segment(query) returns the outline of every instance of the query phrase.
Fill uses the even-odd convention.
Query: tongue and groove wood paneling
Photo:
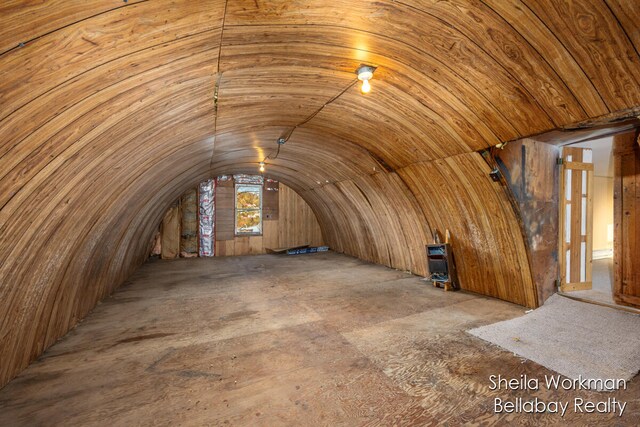
[[[313,208],[328,244],[337,250],[399,269],[425,274],[424,247],[433,229],[452,229],[464,288],[529,306],[537,303],[517,218],[503,188],[491,182],[477,150],[640,105],[638,3],[633,1],[472,0],[334,1],[271,0],[137,1],[108,0],[35,2],[10,0],[0,4],[0,386],[4,384],[87,313],[99,299],[112,291],[145,259],[151,239],[169,204],[202,179],[226,173],[255,172],[258,162],[274,151],[276,138],[294,132],[276,160],[268,160],[267,173],[293,189]],[[353,70],[362,62],[378,66],[369,96],[360,95]],[[325,104],[346,89],[333,103]]]

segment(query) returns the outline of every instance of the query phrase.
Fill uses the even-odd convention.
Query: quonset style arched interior
[[[489,168],[478,151],[497,144],[635,107],[640,104],[639,32],[640,12],[637,1],[473,0],[379,0],[375,1],[265,0],[136,1],[106,0],[32,2],[5,0],[0,7],[0,361],[1,386],[78,322],[101,299],[123,282],[147,258],[150,240],[170,202],[203,179],[221,174],[256,171],[258,162],[276,147],[276,139],[294,130],[277,159],[267,161],[268,175],[295,189],[315,211],[327,242],[333,249],[391,267],[425,274],[424,244],[430,241],[432,229],[449,229],[455,238],[460,280],[467,289],[528,306],[538,305],[524,240],[518,232],[520,224],[504,187],[488,178]],[[361,95],[356,84],[354,71],[361,63],[377,66],[370,95]]]

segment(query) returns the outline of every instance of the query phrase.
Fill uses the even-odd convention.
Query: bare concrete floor
[[[518,378],[523,374],[540,379],[551,371],[515,356],[463,332],[467,329],[524,314],[522,307],[464,292],[442,292],[411,275],[332,253],[292,256],[263,256],[149,262],[117,292],[96,308],[85,321],[0,392],[0,425],[102,425],[117,426],[146,425],[290,425],[294,426],[339,425],[458,425],[469,422],[482,425],[503,425],[509,421],[523,425],[634,425],[640,416],[640,382],[637,376],[626,390],[612,393],[549,391],[490,391],[489,375]],[[624,416],[569,413],[563,418],[555,414],[493,414],[495,397],[572,401],[576,397],[598,401],[614,398],[628,402]]]

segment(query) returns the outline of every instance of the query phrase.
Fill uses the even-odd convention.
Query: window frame
[[[263,185],[259,184],[252,184],[236,183],[234,187],[234,236],[238,237],[249,236],[263,236]],[[238,189],[241,187],[253,187],[258,189],[259,193],[259,208],[238,208]],[[246,232],[238,231],[238,211],[255,211],[259,212],[259,232],[251,231]]]

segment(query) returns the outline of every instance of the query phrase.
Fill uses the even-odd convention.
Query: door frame
[[[582,152],[589,149],[566,146],[562,148],[559,179],[559,253],[558,258],[560,274],[559,279],[559,290],[563,292],[592,289],[593,223],[593,197],[594,171],[593,158],[590,163],[584,162],[581,153],[578,160],[573,158],[577,151],[568,154],[566,149],[582,150]],[[577,204],[573,197],[579,196],[579,210],[571,209],[570,234],[570,242],[566,240],[567,226],[567,206]],[[571,185],[572,195],[571,199],[567,200],[566,193],[567,187],[565,183],[567,176],[566,171],[571,171]],[[585,264],[584,281],[580,280],[582,273],[582,242],[585,242]],[[582,209],[582,196],[586,197],[586,215],[584,215],[584,225],[585,235],[582,234],[583,222]],[[568,277],[571,281],[567,282],[567,251],[573,249],[569,262],[571,270]],[[573,274],[578,271],[578,281],[574,280]],[[579,255],[575,256],[576,247],[581,249]],[[581,239],[578,243],[574,240],[577,235]],[[583,177],[586,177],[586,185],[582,185]],[[571,161],[567,161],[567,156],[571,156]],[[586,188],[586,195],[581,190]],[[578,265],[577,270],[575,264],[577,259]],[[578,172],[587,172],[581,173],[578,177]],[[580,233],[575,232],[580,229]]]

